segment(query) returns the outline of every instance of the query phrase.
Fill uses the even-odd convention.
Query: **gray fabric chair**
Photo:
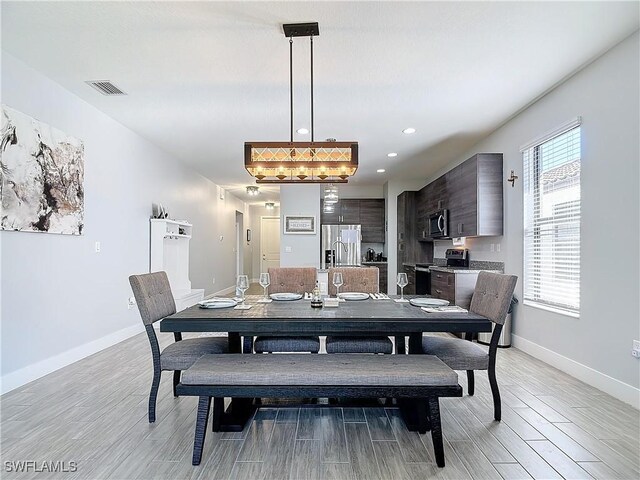
[[[202,355],[211,354],[228,353],[228,342],[226,338],[205,337],[182,340],[181,333],[174,333],[176,342],[167,346],[161,353],[153,325],[157,321],[177,312],[167,275],[164,271],[147,274],[130,276],[129,279],[150,344],[152,353],[154,374],[149,399],[148,415],[150,423],[155,422],[155,416],[156,400],[162,371],[174,371],[173,380],[173,391],[176,396],[176,386],[180,381],[181,371],[190,368]]]
[[[360,353],[383,354],[391,354],[393,350],[393,345],[389,337],[376,336],[370,337],[327,336],[326,341],[326,347],[327,353]],[[376,267],[354,268],[350,267],[348,268],[330,268],[328,272],[329,284],[329,292],[332,296],[336,294],[336,287],[332,284],[333,274],[339,272],[343,274],[343,283],[341,291],[346,292],[379,293],[379,269]]]
[[[478,277],[469,311],[487,317],[495,324],[488,349],[469,340],[447,337],[425,336],[422,343],[424,353],[437,356],[453,370],[466,370],[468,381],[468,395],[474,395],[474,370],[487,370],[494,403],[494,417],[496,421],[501,421],[501,401],[495,371],[497,347],[502,328],[510,306],[518,276],[481,272]]]
[[[300,293],[311,292],[315,287],[317,272],[315,268],[269,268],[268,271],[271,280],[271,284],[269,288],[269,293]],[[254,342],[253,346],[255,353],[277,353],[290,352],[303,353],[307,352],[314,353],[319,353],[320,343],[319,337],[315,336],[291,337],[277,337],[257,336]]]

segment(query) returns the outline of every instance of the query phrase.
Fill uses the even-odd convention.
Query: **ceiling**
[[[639,28],[638,2],[409,2],[280,3],[254,2],[2,2],[2,48],[213,180],[241,196],[252,180],[243,168],[243,142],[289,140],[289,96],[288,41],[281,32],[281,23],[319,21],[321,34],[315,41],[315,137],[360,142],[360,168],[351,183],[362,185],[382,184],[391,177],[407,178],[428,177],[553,86]],[[309,74],[308,39],[300,38],[294,42],[295,102],[295,128],[309,127]],[[83,82],[109,79],[129,95],[105,98]],[[406,126],[418,129],[412,136],[401,133]],[[265,196],[277,198],[277,187]],[[398,152],[397,158],[387,158],[388,152]],[[309,140],[309,136],[296,135],[296,140]]]

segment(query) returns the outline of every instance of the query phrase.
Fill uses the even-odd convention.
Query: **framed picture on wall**
[[[314,235],[316,232],[316,216],[308,216],[284,215],[284,234],[303,234]]]

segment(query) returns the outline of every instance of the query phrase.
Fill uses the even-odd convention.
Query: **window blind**
[[[574,313],[579,313],[580,301],[580,177],[581,159],[580,136],[581,130],[579,124],[549,138],[529,145],[523,150],[524,191],[524,302],[552,307]]]

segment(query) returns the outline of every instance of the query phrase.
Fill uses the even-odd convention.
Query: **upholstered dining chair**
[[[268,272],[270,276],[271,283],[269,287],[269,293],[297,293],[302,294],[313,291],[315,287],[317,273],[315,268],[284,268],[269,268]],[[314,353],[318,353],[320,348],[320,340],[318,336],[289,336],[281,337],[257,336],[254,342],[254,351],[257,353],[274,353],[293,352],[302,353],[307,352]]]
[[[509,309],[517,280],[517,276],[485,272],[480,272],[477,280],[469,311],[487,317],[495,324],[488,349],[468,340],[450,337],[430,336],[424,337],[422,343],[424,353],[437,356],[453,370],[466,370],[468,381],[468,394],[472,396],[474,392],[474,370],[487,370],[494,403],[494,417],[496,421],[501,421],[501,400],[495,372],[496,358],[498,341]]]
[[[149,423],[155,422],[156,400],[162,371],[173,371],[173,392],[176,397],[176,386],[180,381],[181,371],[190,368],[203,354],[213,354],[226,353],[228,349],[228,342],[226,338],[206,337],[183,339],[180,332],[174,333],[175,342],[167,346],[161,352],[153,324],[158,321],[176,312],[176,305],[170,287],[168,277],[164,271],[153,273],[129,276],[129,280],[150,342],[153,362],[153,377],[149,400],[148,413]]]
[[[334,273],[342,273],[343,279],[342,292],[379,293],[379,269],[376,267],[346,267],[344,268],[330,268],[328,272],[329,277],[329,294],[335,297],[337,289],[332,282]],[[326,343],[326,347],[327,353],[354,353],[391,354],[393,350],[393,345],[389,337],[377,336],[354,337],[346,336],[327,336]]]

